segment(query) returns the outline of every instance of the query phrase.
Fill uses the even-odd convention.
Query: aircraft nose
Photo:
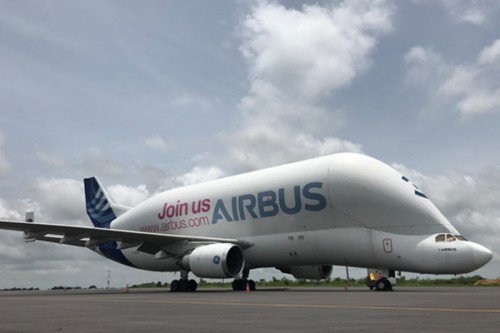
[[[487,263],[492,259],[493,255],[491,251],[485,247],[481,245],[476,243],[472,243],[473,255],[474,261],[476,264],[478,268],[483,266]]]

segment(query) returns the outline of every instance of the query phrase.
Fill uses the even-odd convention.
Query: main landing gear
[[[188,271],[181,270],[181,278],[178,280],[173,280],[170,285],[170,292],[193,292],[197,290],[198,284],[194,279],[188,279]],[[242,277],[239,279],[235,279],[232,283],[232,287],[233,291],[246,291],[248,287],[249,291],[256,291],[256,284],[254,280],[249,280],[248,278],[250,269],[244,269],[242,273]]]
[[[248,278],[250,269],[244,269],[242,273],[242,278],[240,279],[235,279],[232,283],[232,287],[233,291],[246,291],[247,289],[247,285],[250,291],[255,291],[256,289],[256,284],[254,280],[249,280]]]
[[[190,281],[188,278],[188,271],[181,271],[181,279],[179,280],[173,280],[170,285],[170,291],[173,292],[193,292],[197,290],[198,284],[195,280],[191,279]]]

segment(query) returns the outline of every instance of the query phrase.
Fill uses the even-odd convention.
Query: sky
[[[346,151],[363,153],[378,158],[411,178],[464,236],[493,250],[494,260],[474,273],[491,278],[500,277],[500,87],[500,3],[496,1],[415,0],[411,1],[209,1],[0,1],[0,219],[23,219],[26,211],[34,209],[38,222],[90,225],[85,212],[82,178],[97,175],[116,203],[133,206],[156,193],[176,187],[309,158]],[[151,281],[171,281],[174,275],[136,270],[113,263],[86,249],[40,242],[24,243],[19,232],[0,231],[0,288],[106,285],[109,273],[112,287]],[[276,269],[260,269],[251,272],[251,279],[283,277]],[[333,273],[343,277],[344,267],[335,267]],[[350,276],[361,277],[366,271],[357,269]]]

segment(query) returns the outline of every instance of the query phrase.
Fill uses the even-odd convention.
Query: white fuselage
[[[341,265],[363,267],[378,267],[386,269],[438,274],[471,272],[491,260],[491,252],[479,244],[449,236],[447,241],[446,235],[460,235],[457,231],[424,194],[405,177],[389,166],[375,159],[360,154],[342,153],[285,165],[171,190],[157,195],[128,211],[112,222],[111,229],[117,229],[180,235],[231,238],[252,244],[243,251],[247,268],[313,265]],[[126,258],[137,268],[160,271],[179,271],[178,258],[161,259],[133,249],[122,250]],[[182,245],[177,244],[166,252],[183,251]]]

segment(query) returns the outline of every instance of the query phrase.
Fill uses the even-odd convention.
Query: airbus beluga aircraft
[[[377,290],[390,290],[395,271],[440,274],[455,274],[471,272],[486,264],[492,257],[492,252],[481,245],[465,239],[421,191],[406,177],[384,163],[365,155],[350,153],[340,153],[170,190],[156,195],[133,208],[125,207],[112,202],[96,178],[84,179],[87,213],[94,227],[55,224],[35,223],[29,215],[26,221],[0,221],[0,228],[23,231],[26,241],[45,241],[89,248],[101,255],[125,265],[146,270],[167,272],[181,271],[181,279],[171,282],[171,291],[194,291],[197,287],[196,281],[187,279],[189,271],[201,278],[234,278],[233,290],[255,289],[255,282],[249,279],[249,270],[264,267],[275,267],[300,279],[324,279],[330,276],[333,265],[369,268]]]

